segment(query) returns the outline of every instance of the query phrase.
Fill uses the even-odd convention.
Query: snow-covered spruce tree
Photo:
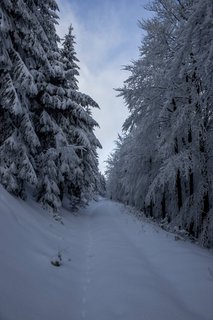
[[[9,191],[19,196],[24,197],[25,191],[25,183],[28,182],[36,186],[37,180],[34,164],[34,157],[39,146],[39,141],[34,129],[32,118],[30,111],[30,97],[37,95],[37,89],[27,63],[28,56],[28,52],[35,53],[35,51],[26,40],[31,38],[32,42],[36,38],[33,32],[34,24],[34,20],[28,7],[24,1],[20,1],[18,7],[16,1],[6,1],[1,1],[0,8],[0,74],[1,72],[0,86],[0,181],[5,187]]]
[[[104,175],[100,172],[99,172],[97,184],[97,194],[104,197],[106,194],[106,180]]]
[[[77,90],[78,90],[78,81],[76,77],[77,76],[79,75],[79,67],[77,63],[80,61],[77,59],[74,44],[75,46],[75,37],[73,33],[73,29],[72,25],[70,25],[68,30],[68,34],[66,34],[64,38],[62,43],[62,47],[60,51],[61,55],[61,59],[63,63],[64,67],[65,75],[67,81],[70,89]]]
[[[123,163],[121,157],[121,149],[123,145],[123,140],[124,138],[119,135],[117,140],[116,143],[116,147],[113,153],[110,154],[106,162],[107,162],[106,172],[105,172],[107,179],[107,192],[110,199],[117,200],[123,202],[124,202],[123,198],[125,197],[125,192],[123,191],[121,178],[125,172],[123,172]]]
[[[61,129],[54,118],[57,114],[57,108],[61,107],[63,96],[63,73],[58,62],[59,58],[59,54],[58,43],[59,39],[56,33],[55,26],[58,18],[56,13],[58,8],[54,0],[52,1],[38,1],[34,3],[34,8],[37,21],[39,25],[42,36],[42,48],[46,57],[46,61],[42,64],[38,64],[33,73],[38,89],[38,94],[32,101],[32,106],[35,113],[34,120],[36,132],[39,138],[41,146],[36,161],[38,168],[38,172],[37,199],[46,207],[52,208],[56,211],[61,205],[61,196],[59,186],[60,181],[59,164],[59,160],[60,149],[62,145],[67,144],[62,140],[66,140],[61,133]]]
[[[180,31],[180,27],[187,19],[187,15],[189,10],[188,5],[189,1],[185,1],[181,3],[176,1],[160,1],[156,0],[149,5],[149,9],[154,12],[154,17],[142,23],[142,27],[147,33],[142,44],[141,51],[143,64],[147,62],[148,69],[152,74],[148,76],[151,80],[149,89],[150,97],[145,90],[143,100],[145,100],[148,109],[154,105],[152,117],[147,121],[151,126],[151,120],[155,118],[154,123],[158,123],[157,135],[154,139],[156,148],[150,164],[154,172],[149,182],[148,187],[149,192],[146,196],[145,204],[152,207],[154,203],[154,217],[166,218],[171,221],[171,215],[176,215],[176,212],[181,208],[183,200],[182,197],[182,180],[185,176],[180,174],[180,169],[176,160],[172,156],[176,154],[176,159],[180,154],[175,131],[171,124],[171,114],[177,106],[168,106],[168,92],[173,91],[171,80],[168,76],[167,71],[169,62],[174,63],[176,51],[176,40]],[[162,164],[164,160],[168,161],[171,156],[171,164],[168,164],[168,171],[163,169]],[[146,89],[146,83],[141,83],[142,88]],[[167,112],[166,116],[162,111],[166,108]],[[167,132],[168,137],[164,137],[163,132]],[[158,179],[165,173],[164,178]],[[142,130],[145,134],[144,138],[148,135]],[[174,161],[176,164],[175,168],[173,165]],[[145,99],[149,96],[149,100]]]
[[[69,127],[68,127],[70,138],[74,144],[76,152],[80,161],[80,165],[77,169],[78,183],[72,186],[73,193],[80,201],[86,201],[90,198],[92,194],[97,188],[97,183],[99,178],[97,153],[96,151],[97,147],[101,148],[100,142],[97,139],[94,134],[94,128],[99,125],[92,117],[91,108],[94,107],[99,108],[98,104],[89,96],[78,91],[78,82],[76,78],[79,68],[77,64],[78,61],[74,47],[75,39],[72,26],[70,26],[68,32],[65,36],[61,50],[61,57],[65,72],[65,77],[67,82],[68,94],[69,98],[73,100],[76,104],[76,108],[69,119]]]
[[[54,0],[42,5],[42,1],[33,1],[22,0],[17,5],[17,1],[4,1],[1,3],[2,9],[2,19],[3,31],[8,27],[7,34],[2,34],[2,40],[7,39],[7,61],[10,66],[9,72],[10,79],[3,84],[12,83],[14,92],[10,92],[9,89],[2,87],[3,92],[2,97],[6,91],[11,99],[3,100],[2,105],[6,107],[6,103],[11,103],[12,98],[17,107],[17,113],[13,112],[13,119],[9,127],[10,131],[15,131],[12,137],[5,146],[8,148],[2,148],[3,155],[1,159],[9,157],[9,161],[4,161],[4,166],[10,166],[10,162],[12,163],[12,171],[7,169],[3,171],[8,173],[8,178],[4,176],[5,184],[10,191],[14,191],[9,186],[6,179],[11,179],[15,187],[14,176],[21,177],[16,184],[19,189],[23,189],[23,180],[29,181],[37,185],[37,178],[34,173],[39,174],[40,170],[37,165],[39,156],[42,151],[42,145],[40,139],[35,132],[37,112],[34,102],[41,93],[41,88],[44,82],[45,74],[52,72],[50,60],[52,53],[50,49],[50,42],[46,33],[56,35],[55,30],[52,26],[48,28],[49,21],[48,16],[49,9],[49,16],[52,17],[55,6]],[[16,194],[20,194],[20,191],[14,190]],[[43,14],[46,17],[44,21]],[[13,145],[17,147],[12,149]],[[21,169],[23,165],[25,169]],[[30,181],[29,176],[32,177]]]
[[[49,60],[51,64],[50,74],[46,72],[45,79],[39,86],[41,90],[36,103],[37,113],[36,126],[44,152],[38,161],[41,168],[41,177],[38,189],[38,199],[46,205],[50,206],[56,209],[60,206],[64,196],[70,197],[72,207],[86,198],[87,199],[86,193],[90,190],[94,183],[94,176],[97,177],[98,164],[97,161],[96,148],[99,144],[93,132],[94,128],[97,124],[92,118],[88,111],[90,106],[98,107],[97,103],[88,96],[78,91],[77,82],[75,78],[77,66],[74,62],[76,61],[74,50],[74,37],[70,34],[72,30],[70,27],[69,33],[65,38],[62,49],[58,49],[56,41],[51,40],[52,46],[52,52]],[[50,162],[55,174],[51,175]],[[91,171],[88,178],[87,170]],[[71,52],[69,55],[69,48]]]
[[[94,190],[94,182],[96,182],[98,170],[98,165],[96,149],[100,144],[92,131],[97,124],[93,119],[90,112],[90,107],[98,107],[97,103],[87,95],[78,91],[77,80],[75,77],[78,73],[77,59],[74,48],[75,38],[72,34],[74,28],[70,27],[68,33],[65,37],[61,49],[59,49],[57,44],[58,40],[54,27],[57,17],[55,13],[57,7],[54,1],[50,5],[45,3],[45,14],[46,18],[43,22],[43,30],[51,30],[47,36],[49,44],[47,47],[47,53],[49,64],[42,71],[45,76],[38,81],[39,92],[36,102],[36,128],[42,144],[42,153],[38,160],[40,169],[41,167],[38,191],[38,199],[46,205],[57,209],[63,200],[64,196],[70,197],[72,207],[84,200],[88,199],[88,195]],[[52,175],[49,169],[49,160],[55,171],[55,175]]]

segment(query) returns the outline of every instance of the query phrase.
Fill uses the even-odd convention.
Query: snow
[[[63,211],[63,224],[54,221],[51,216],[32,200],[24,202],[9,195],[4,189],[0,187],[0,253],[1,257],[0,272],[0,320],[7,320],[106,320],[213,320],[213,255],[208,251],[188,242],[181,241],[175,241],[175,236],[164,231],[144,220],[140,221],[128,213],[128,209],[122,205],[102,198],[97,202],[91,202],[87,208],[81,210],[76,217],[67,211]],[[51,263],[59,253],[62,257],[62,266],[54,267]]]

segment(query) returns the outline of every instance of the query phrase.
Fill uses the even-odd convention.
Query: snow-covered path
[[[123,214],[120,205],[107,200],[103,200],[87,208],[82,217],[83,226],[81,235],[84,259],[82,267],[81,285],[83,289],[81,313],[81,318],[91,320],[113,320],[117,319],[128,320],[171,320],[197,320],[213,320],[213,280],[208,273],[208,265],[213,267],[213,259],[204,251],[189,244],[174,241],[174,237],[167,234],[152,225],[138,223],[130,216]]]
[[[174,236],[163,231],[156,226],[143,221],[139,221],[131,215],[127,214],[123,205],[104,199],[97,202],[93,202],[76,217],[64,210],[64,225],[51,221],[40,207],[32,201],[26,203],[11,197],[1,188],[0,197],[0,253],[1,257],[0,272],[0,320],[132,320],[213,320],[213,256],[208,251],[187,242],[174,240]],[[62,256],[62,266],[58,268],[52,266],[50,262],[53,257],[59,250]]]

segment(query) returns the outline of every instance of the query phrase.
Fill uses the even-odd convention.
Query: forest
[[[146,216],[158,221],[163,226],[175,230],[179,230],[199,240],[201,244],[207,247],[213,247],[213,192],[212,188],[213,168],[213,134],[213,108],[213,2],[209,0],[176,0],[178,1],[154,0],[147,7],[153,15],[150,19],[140,21],[140,27],[145,33],[139,48],[139,58],[124,68],[131,73],[122,87],[117,89],[118,95],[123,97],[125,104],[129,110],[129,116],[123,125],[123,134],[117,138],[115,151],[108,157],[107,178],[108,191],[110,198],[135,207],[144,212]]]
[[[130,22],[137,10],[138,1],[120,0],[0,0],[0,257],[0,320],[212,320],[213,310],[213,85],[213,0],[151,0],[146,6],[147,14],[142,14],[137,31],[141,38],[136,58],[125,63],[124,70],[117,70],[113,55],[123,58],[133,36]],[[113,149],[106,160],[106,172],[101,169],[101,148],[108,149],[113,119],[119,133]],[[109,102],[110,120],[97,97],[103,96],[102,103],[110,94],[110,89],[116,101],[120,100],[124,115],[115,113],[115,104]],[[98,109],[107,125],[105,144],[98,136],[99,121],[94,120]],[[78,38],[86,42],[84,57],[92,65],[91,70],[79,55]],[[93,81],[81,88],[81,77],[94,68]],[[113,78],[119,79],[119,73],[125,72],[126,78],[115,91],[112,85]],[[62,38],[58,28],[60,22],[64,25]],[[117,123],[123,122],[127,109],[128,115],[121,129]],[[89,94],[81,89],[93,87]]]
[[[212,157],[213,49],[213,5],[211,0],[154,0],[146,7],[151,13],[150,18],[140,21],[139,25],[144,34],[139,49],[139,58],[125,67],[129,75],[122,87],[117,89],[117,94],[123,98],[124,104],[129,110],[129,116],[123,124],[123,133],[118,137],[115,150],[108,157],[106,175],[108,197],[134,207],[144,212],[146,216],[156,220],[163,226],[184,231],[207,247],[213,247],[213,199],[212,180],[213,174]],[[87,203],[97,193],[104,193],[105,179],[98,169],[98,148],[102,148],[94,132],[98,124],[93,118],[91,109],[100,107],[90,96],[79,91],[78,84],[79,68],[75,50],[75,36],[71,24],[62,42],[56,32],[58,6],[54,0],[45,1],[19,0],[19,5],[15,6],[13,0],[2,0],[0,7],[0,70],[0,183],[11,193],[23,199],[30,193],[45,207],[57,212],[68,201],[73,210]]]

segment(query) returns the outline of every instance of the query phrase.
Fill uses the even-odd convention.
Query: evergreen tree
[[[29,37],[29,30],[34,29],[34,22],[31,18],[31,13],[25,2],[21,1],[17,8],[15,1],[1,1],[0,8],[0,42],[1,46],[0,57],[0,71],[1,75],[0,84],[0,119],[1,123],[0,136],[0,181],[9,191],[23,197],[25,192],[25,181],[35,185],[37,184],[37,178],[34,166],[34,156],[39,146],[39,141],[34,129],[32,118],[29,108],[31,97],[37,95],[37,88],[28,66],[27,53],[30,49],[30,45],[26,43],[24,37]],[[35,34],[31,33],[30,37],[35,38]]]
[[[66,34],[62,43],[61,55],[61,59],[63,63],[65,72],[65,77],[66,77],[69,88],[74,90],[78,90],[78,81],[75,76],[79,76],[79,67],[77,63],[80,61],[76,58],[76,54],[74,46],[76,42],[75,41],[75,37],[73,34],[73,28],[71,24],[68,30],[68,34]]]
[[[77,155],[80,162],[78,167],[76,167],[76,182],[70,188],[70,195],[73,195],[77,201],[84,202],[92,196],[93,192],[97,190],[98,172],[98,168],[97,147],[101,148],[100,142],[97,139],[94,134],[94,128],[99,124],[92,118],[91,107],[99,108],[98,104],[89,96],[78,91],[77,80],[75,76],[78,75],[78,70],[79,68],[76,63],[78,60],[74,49],[75,39],[72,26],[70,26],[67,34],[64,39],[61,51],[61,59],[64,66],[66,83],[67,85],[69,98],[76,103],[76,107],[68,119],[69,123],[67,133],[70,137],[70,141],[74,144]]]
[[[77,81],[74,76],[77,65],[73,62],[77,61],[74,52],[74,38],[70,33],[72,30],[71,27],[61,50],[56,47],[55,58],[52,62],[52,66],[53,72],[46,76],[46,83],[45,88],[38,97],[37,104],[37,129],[44,151],[44,155],[39,159],[41,176],[42,181],[39,185],[38,192],[38,199],[46,204],[46,197],[54,200],[51,206],[56,210],[63,200],[64,196],[68,196],[71,201],[71,205],[81,202],[84,197],[89,198],[86,194],[93,183],[93,178],[92,173],[88,179],[85,168],[92,167],[91,163],[84,161],[88,155],[92,155],[99,143],[92,131],[97,124],[92,118],[88,111],[91,106],[98,107],[97,103],[88,96],[82,93],[77,90]],[[51,161],[57,169],[52,182],[53,177],[49,168],[49,162],[45,160],[52,158]],[[90,159],[94,164],[95,175],[98,165],[96,157]],[[54,183],[59,188],[47,188],[47,185],[51,185]],[[46,196],[45,190],[50,190]],[[53,193],[52,197],[49,196],[49,192]],[[96,144],[93,148],[94,140]],[[69,48],[71,52],[69,55]]]

